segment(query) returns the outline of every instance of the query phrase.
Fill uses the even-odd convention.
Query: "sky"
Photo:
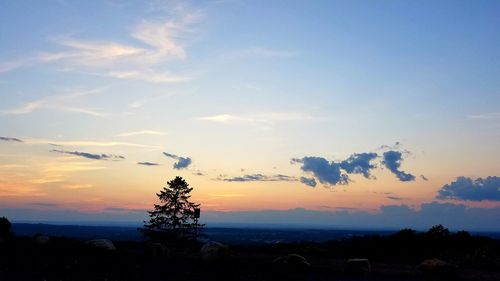
[[[209,223],[251,223],[313,225],[325,227],[406,227],[423,228],[440,223],[455,229],[500,230],[500,54],[499,1],[256,1],[232,0],[196,1],[7,1],[0,2],[0,214],[16,221],[103,222],[141,222],[156,201],[156,193],[178,174],[193,187],[192,200],[201,204],[203,221]]]

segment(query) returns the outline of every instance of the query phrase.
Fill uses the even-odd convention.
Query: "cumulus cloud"
[[[177,161],[178,162],[174,163],[173,168],[179,170],[186,168],[192,163],[192,161],[190,157],[182,157],[172,154],[165,152],[163,152],[164,155]]]
[[[311,187],[315,187],[317,184],[316,180],[314,178],[300,177],[300,182]]]
[[[496,201],[500,201],[500,177],[494,176],[488,176],[490,177],[473,179],[468,177],[459,177],[454,181],[443,186],[438,192],[437,199],[451,199],[469,201],[481,201],[485,200]]]
[[[52,152],[66,154],[73,155],[89,159],[100,160],[121,160],[125,159],[125,157],[120,155],[108,154],[95,154],[84,152],[75,151],[57,150],[53,149],[55,150],[49,150]]]
[[[378,157],[377,153],[355,153],[345,160],[340,163],[340,167],[348,173],[362,174],[364,177],[369,178],[370,176],[370,170],[376,168],[376,165],[369,163],[374,159]]]
[[[149,162],[137,162],[138,165],[151,166],[156,166],[160,165],[159,163]]]
[[[400,181],[411,181],[415,180],[415,176],[409,173],[399,170],[402,160],[402,153],[399,151],[391,150],[383,153],[383,157],[382,164],[386,167],[394,174],[395,174]]]
[[[379,166],[373,161],[380,159],[380,155],[374,152],[365,152],[363,153],[355,153],[351,155],[346,159],[340,162],[330,161],[322,157],[308,156],[301,158],[292,158],[291,163],[301,163],[301,169],[305,172],[311,173],[320,183],[330,185],[344,185],[350,182],[349,174],[360,174],[369,179],[375,179],[370,172]],[[415,179],[413,175],[399,170],[401,165],[403,152],[410,153],[407,151],[390,150],[383,153],[381,163],[397,176],[400,181],[411,181]],[[316,181],[313,182],[306,178],[300,182],[310,186],[315,186]],[[399,147],[401,143],[397,142],[394,146],[382,146],[378,149],[385,149]],[[427,180],[423,175],[422,180]]]
[[[231,182],[240,182],[259,181],[297,181],[297,179],[296,178],[285,175],[279,174],[274,175],[252,174],[248,174],[246,175],[241,176],[226,178],[228,177],[222,177],[218,178],[218,180]]]
[[[24,142],[20,139],[11,137],[1,137],[0,135],[0,139],[1,141],[12,142]]]
[[[326,159],[322,157],[304,157],[301,159],[296,158],[292,159],[292,163],[302,163],[301,169],[305,172],[310,172],[323,184],[335,185],[340,184],[348,184],[349,180],[348,175],[341,172],[339,163],[330,162]]]

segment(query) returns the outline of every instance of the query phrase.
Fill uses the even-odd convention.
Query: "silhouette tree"
[[[191,239],[196,238],[203,225],[199,224],[198,220],[200,212],[200,205],[189,201],[191,196],[190,193],[193,189],[189,185],[182,177],[177,176],[172,180],[167,182],[167,186],[162,189],[157,195],[161,204],[154,204],[154,211],[148,211],[150,217],[149,222],[145,222],[144,229],[144,235],[152,240],[161,241],[168,241],[182,239]]]
[[[442,225],[440,224],[438,225],[432,226],[426,233],[428,236],[434,239],[441,239],[449,236],[450,235],[450,231]]]
[[[1,217],[0,220],[0,238],[7,238],[9,235],[10,237],[10,232],[11,224],[7,218],[3,217]]]

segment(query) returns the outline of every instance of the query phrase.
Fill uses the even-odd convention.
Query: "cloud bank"
[[[311,210],[300,208],[285,210],[268,210],[231,212],[215,211],[204,211],[201,222],[211,226],[225,224],[252,225],[265,225],[279,227],[295,226],[304,227],[356,229],[391,229],[398,230],[404,228],[411,228],[419,230],[425,230],[436,224],[442,224],[452,230],[485,231],[500,231],[498,220],[500,216],[500,207],[492,208],[469,208],[461,204],[455,204],[431,202],[421,204],[418,209],[413,209],[406,205],[382,205],[376,213],[371,213],[350,208],[328,207],[337,211],[319,210]],[[143,210],[131,209],[115,207],[106,209],[101,212],[82,212],[55,207],[42,209],[28,208],[0,208],[0,213],[13,221],[60,222],[68,222],[68,218],[72,217],[72,222],[77,221],[84,224],[89,223],[94,224],[101,222],[104,226],[112,223],[126,225],[138,225],[147,218],[147,213]]]
[[[481,201],[485,200],[494,201],[500,201],[500,177],[494,176],[488,176],[490,177],[473,179],[468,177],[459,177],[454,181],[443,186],[438,192],[437,199],[449,199],[469,201]]]
[[[464,205],[433,202],[420,204],[419,209],[414,209],[406,205],[381,205],[378,212],[374,213],[353,209],[342,209],[335,211],[328,211],[310,210],[299,208],[287,210],[273,210],[230,212],[205,212],[204,222],[214,224],[262,224],[278,226],[305,226],[323,228],[368,229],[391,229],[398,230],[404,228],[411,228],[419,230],[425,230],[436,224],[442,224],[453,230],[486,231],[500,231],[498,220],[500,216],[500,207],[492,208],[468,208]]]
[[[165,152],[163,152],[164,155],[177,161],[173,166],[174,169],[179,170],[187,168],[192,162],[191,158],[189,157],[182,157],[172,154]]]

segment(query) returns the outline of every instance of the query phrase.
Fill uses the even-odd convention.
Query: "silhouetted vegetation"
[[[182,239],[192,239],[197,237],[203,225],[199,224],[198,221],[200,210],[200,204],[190,202],[190,193],[193,189],[189,185],[182,177],[177,176],[172,180],[167,183],[167,187],[165,187],[157,194],[161,204],[154,204],[154,211],[149,211],[150,220],[144,226],[144,235],[154,241],[164,242]]]
[[[465,231],[451,232],[443,226],[435,226],[425,232],[420,232],[410,229],[405,229],[389,235],[372,235],[354,236],[322,243],[267,243],[223,246],[224,252],[214,251],[218,246],[209,251],[201,250],[208,245],[219,245],[217,242],[206,243],[204,247],[195,243],[183,243],[182,250],[158,247],[159,243],[124,241],[112,241],[113,248],[98,246],[108,243],[95,243],[104,239],[86,241],[52,236],[47,239],[39,239],[43,234],[32,237],[14,236],[6,242],[0,244],[0,280],[165,280],[165,273],[168,272],[168,280],[331,280],[415,281],[436,280],[487,281],[500,280],[500,241],[486,237],[472,235]],[[422,261],[440,262],[436,259],[444,260],[454,272],[452,276],[446,271],[440,271],[440,275],[424,275],[419,266]],[[348,260],[366,264],[366,269],[359,269],[353,264],[349,264]]]
[[[9,237],[10,235],[11,224],[10,222],[7,218],[3,217],[1,217],[0,220],[0,238],[2,238],[4,239]]]

